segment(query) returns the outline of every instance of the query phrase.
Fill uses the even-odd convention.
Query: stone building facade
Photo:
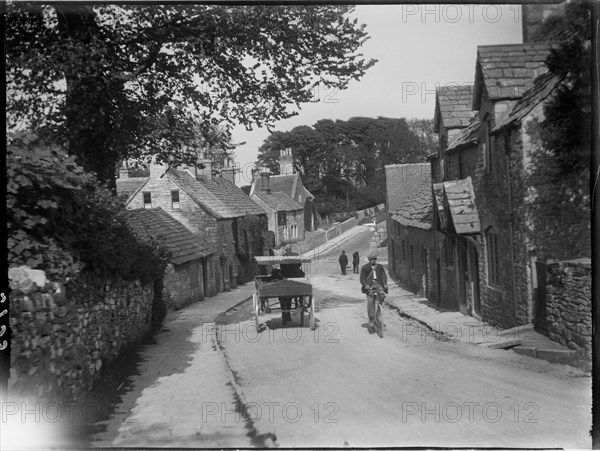
[[[418,295],[441,301],[441,293],[437,284],[438,272],[435,262],[435,239],[432,229],[431,175],[429,164],[394,164],[385,166],[386,176],[386,207],[389,215],[386,222],[388,263],[388,269],[391,275],[398,279],[402,286]]]
[[[216,293],[214,284],[205,284],[205,274],[207,280],[214,280],[214,270],[211,266],[214,261],[215,249],[210,247],[204,240],[190,231],[181,223],[165,212],[162,208],[158,208],[129,210],[127,216],[128,225],[135,231],[140,231],[145,235],[152,236],[169,253],[170,259],[165,271],[163,282],[163,299],[169,309],[179,309],[193,302],[202,301],[205,297]]]
[[[266,212],[255,203],[229,179],[214,176],[210,162],[200,157],[199,162],[204,168],[188,167],[173,168],[155,163],[150,165],[150,175],[129,197],[126,204],[128,209],[144,209],[160,207],[214,249],[214,253],[206,257],[202,273],[205,289],[204,296],[210,296],[249,281],[253,275],[252,262],[248,255],[261,255],[265,253],[261,237],[267,230]],[[256,229],[251,232],[259,237],[251,242],[252,249],[240,249],[240,234],[247,218],[253,218],[258,225]]]
[[[250,197],[251,199],[267,212],[268,224],[269,230],[273,231],[275,235],[275,245],[278,246],[287,243],[299,242],[305,239],[305,234],[304,207],[282,191],[272,192],[270,188],[270,173],[261,173],[261,188],[253,192]]]
[[[291,149],[281,149],[279,160],[279,174],[273,175],[265,168],[253,180],[250,191],[250,197],[258,202],[262,207],[266,207],[271,211],[278,206],[289,212],[295,212],[291,216],[298,232],[296,238],[300,240],[304,239],[304,232],[300,233],[300,225],[297,221],[299,212],[296,204],[300,205],[302,210],[301,214],[302,226],[303,231],[315,231],[317,218],[314,197],[304,185],[300,174],[295,171],[293,163],[293,157]],[[283,238],[283,229],[278,230],[275,222],[270,220],[270,230]],[[265,200],[257,200],[256,195],[262,193],[277,196],[277,199]]]

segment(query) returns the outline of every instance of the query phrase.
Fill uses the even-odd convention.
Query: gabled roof
[[[411,195],[402,203],[396,211],[392,212],[392,218],[404,226],[425,229],[432,229],[433,208],[431,184],[429,179],[424,179],[419,181]]]
[[[136,178],[125,178],[127,179],[118,178],[116,181],[116,185],[117,193],[125,195],[128,197],[134,193],[146,183],[148,177],[140,177]]]
[[[277,212],[288,211],[292,211],[303,210],[304,207],[297,202],[286,194],[282,192],[277,192],[268,194],[264,192],[255,192],[254,195],[258,197]]]
[[[397,164],[385,165],[386,185],[386,201],[388,212],[395,212],[402,205],[404,201],[408,199],[424,179],[430,181],[431,177],[431,167],[429,163],[417,163],[415,164]]]
[[[438,88],[436,92],[436,103],[434,117],[434,132],[439,133],[441,124],[447,129],[466,127],[475,113],[473,110],[473,85],[468,85],[464,86],[446,86]]]
[[[498,131],[512,123],[519,122],[538,105],[546,99],[559,84],[563,78],[547,73],[535,80],[533,87],[527,91],[523,96],[511,109],[508,114],[497,121],[492,131]]]
[[[290,175],[270,175],[269,177],[271,193],[279,192],[283,192],[293,199],[295,199],[298,192],[299,187],[303,188],[305,197],[315,198],[303,185],[299,173],[295,173]],[[253,180],[250,193],[252,194],[260,192],[260,177],[258,177]]]
[[[438,184],[434,184],[434,190],[435,208],[437,209],[442,230],[447,230],[451,221],[457,234],[475,234],[481,231],[479,216],[475,202],[475,198],[471,177],[465,179],[443,182]]]
[[[479,114],[477,113],[472,119],[468,126],[460,132],[460,133],[448,146],[444,152],[450,152],[455,151],[464,146],[475,145],[478,143],[479,133]]]
[[[522,44],[478,46],[477,55],[473,109],[479,110],[484,87],[491,101],[506,99],[518,99],[532,86],[535,78],[547,71],[545,61],[554,45],[549,43],[529,43]]]
[[[227,180],[219,178],[215,178],[211,180],[198,180],[188,172],[171,169],[167,172],[169,178],[174,182],[197,203],[205,208],[217,218],[231,218],[240,217],[253,214],[265,214],[265,211],[248,197],[243,191],[234,184]]]
[[[215,252],[200,236],[192,233],[183,225],[159,207],[150,209],[139,209],[129,210],[125,211],[127,224],[135,231],[145,233],[159,240],[170,254],[170,260],[173,264],[178,265],[191,261],[197,260]]]

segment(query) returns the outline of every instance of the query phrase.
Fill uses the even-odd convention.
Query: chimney
[[[231,158],[227,157],[224,163],[224,167],[222,171],[222,178],[229,181],[234,184],[235,184],[235,169]]]
[[[129,172],[126,159],[125,161],[124,159],[119,169],[119,179],[128,179],[129,177]]]
[[[294,175],[293,158],[291,148],[281,149],[279,159],[280,171],[280,175]]]
[[[202,169],[197,167],[197,177],[199,177],[206,181],[212,180],[212,162],[209,158],[205,158],[204,152],[200,152],[198,158],[197,162],[205,167]]]
[[[260,171],[260,192],[267,193],[265,194],[269,194],[271,193],[270,182],[270,175],[271,175],[269,170],[267,167],[263,166]]]

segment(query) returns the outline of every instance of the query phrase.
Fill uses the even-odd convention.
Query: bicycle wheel
[[[377,335],[381,338],[383,338],[383,328],[382,309],[381,304],[377,302],[376,309],[375,317],[376,329]]]

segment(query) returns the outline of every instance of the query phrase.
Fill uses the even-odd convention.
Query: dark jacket
[[[345,254],[341,254],[339,258],[339,262],[340,266],[346,267],[348,263],[348,258],[346,254],[344,253]]]
[[[374,278],[372,272],[372,267],[370,263],[366,263],[368,264],[363,265],[360,272],[360,276],[361,290],[364,294],[366,292],[365,288],[371,286]],[[377,263],[375,266],[374,270],[378,280],[382,286],[387,292],[387,277],[384,269],[382,265]]]
[[[357,252],[353,253],[353,265],[359,266],[357,265],[360,263],[360,259],[359,254],[360,253]]]

